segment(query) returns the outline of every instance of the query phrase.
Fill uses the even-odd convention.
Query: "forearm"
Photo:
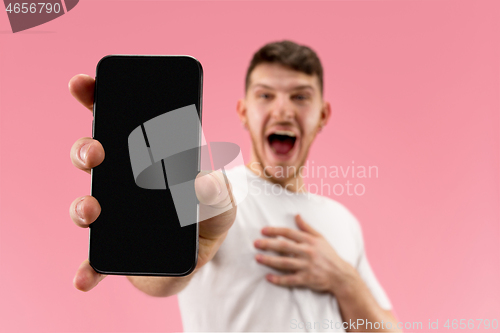
[[[343,321],[349,323],[355,322],[361,325],[348,325],[346,331],[361,331],[365,332],[369,331],[388,332],[402,332],[397,327],[397,323],[391,311],[381,308],[356,270],[351,266],[347,270],[344,281],[333,293],[336,297],[339,305]],[[389,321],[391,329],[386,328]],[[371,322],[373,325],[366,325],[367,322]],[[374,329],[375,325],[379,329]],[[355,326],[355,329],[351,328]]]
[[[184,277],[162,277],[140,276],[127,276],[127,279],[137,288],[148,295],[156,297],[166,297],[174,295],[178,293],[186,287],[194,274],[194,272],[189,275]]]

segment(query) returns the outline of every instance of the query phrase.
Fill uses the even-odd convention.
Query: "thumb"
[[[195,189],[196,195],[201,204],[214,207],[214,208],[227,206],[232,201],[231,186],[228,180],[224,176],[221,171],[202,171],[197,176],[195,180]]]
[[[307,223],[306,223],[300,215],[301,214],[297,214],[295,217],[295,220],[297,225],[299,229],[315,236],[321,236],[321,234],[312,227]]]
[[[200,202],[198,221],[200,223],[199,236],[208,239],[219,239],[230,227],[234,221],[236,216],[236,206],[233,200],[231,184],[221,171],[208,172],[203,171],[195,178],[195,189],[197,197]]]

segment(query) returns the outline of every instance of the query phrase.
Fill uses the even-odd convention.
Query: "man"
[[[128,277],[132,284],[147,294],[155,296],[178,296],[185,331],[360,331],[397,329],[390,302],[371,269],[366,257],[360,225],[354,216],[342,205],[328,198],[305,192],[301,168],[305,164],[310,146],[330,117],[331,105],[323,99],[323,70],[317,55],[310,48],[288,41],[268,43],[255,53],[247,72],[245,96],[237,102],[237,113],[252,140],[251,161],[245,166],[237,167],[227,173],[244,173],[248,176],[249,194],[237,207],[199,224],[199,261],[194,272],[186,277]],[[88,172],[104,160],[104,149],[100,143],[90,138],[81,138],[71,148],[71,158],[75,166]],[[199,177],[194,184],[201,205],[226,205],[230,197],[223,178],[219,177]],[[96,219],[100,212],[99,203],[89,195],[73,201],[69,213],[77,225],[86,227]],[[89,76],[78,75],[71,79],[69,86],[71,93],[84,105],[92,111],[94,80]],[[77,271],[74,281],[75,287],[84,291],[92,289],[104,276],[94,272],[86,259]],[[232,181],[233,189],[243,184]]]

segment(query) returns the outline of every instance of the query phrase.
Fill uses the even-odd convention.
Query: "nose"
[[[289,102],[288,98],[285,95],[281,94],[276,97],[274,102],[271,107],[271,114],[272,118],[278,121],[287,121],[293,119],[294,113],[293,105]]]

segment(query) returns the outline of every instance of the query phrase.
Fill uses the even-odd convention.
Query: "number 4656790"
[[[58,3],[53,4],[51,3],[38,3],[33,2],[29,3],[10,3],[6,8],[7,13],[29,13],[33,14],[45,12],[46,13],[59,13],[61,10],[61,5]]]
[[[498,329],[498,320],[496,319],[491,320],[487,319],[475,319],[477,320],[471,319],[468,320],[464,319],[459,319],[461,320],[455,319],[451,320],[451,325],[450,322],[450,318],[445,322],[444,327],[450,329],[450,328],[455,329],[478,329],[482,328],[487,329]]]

